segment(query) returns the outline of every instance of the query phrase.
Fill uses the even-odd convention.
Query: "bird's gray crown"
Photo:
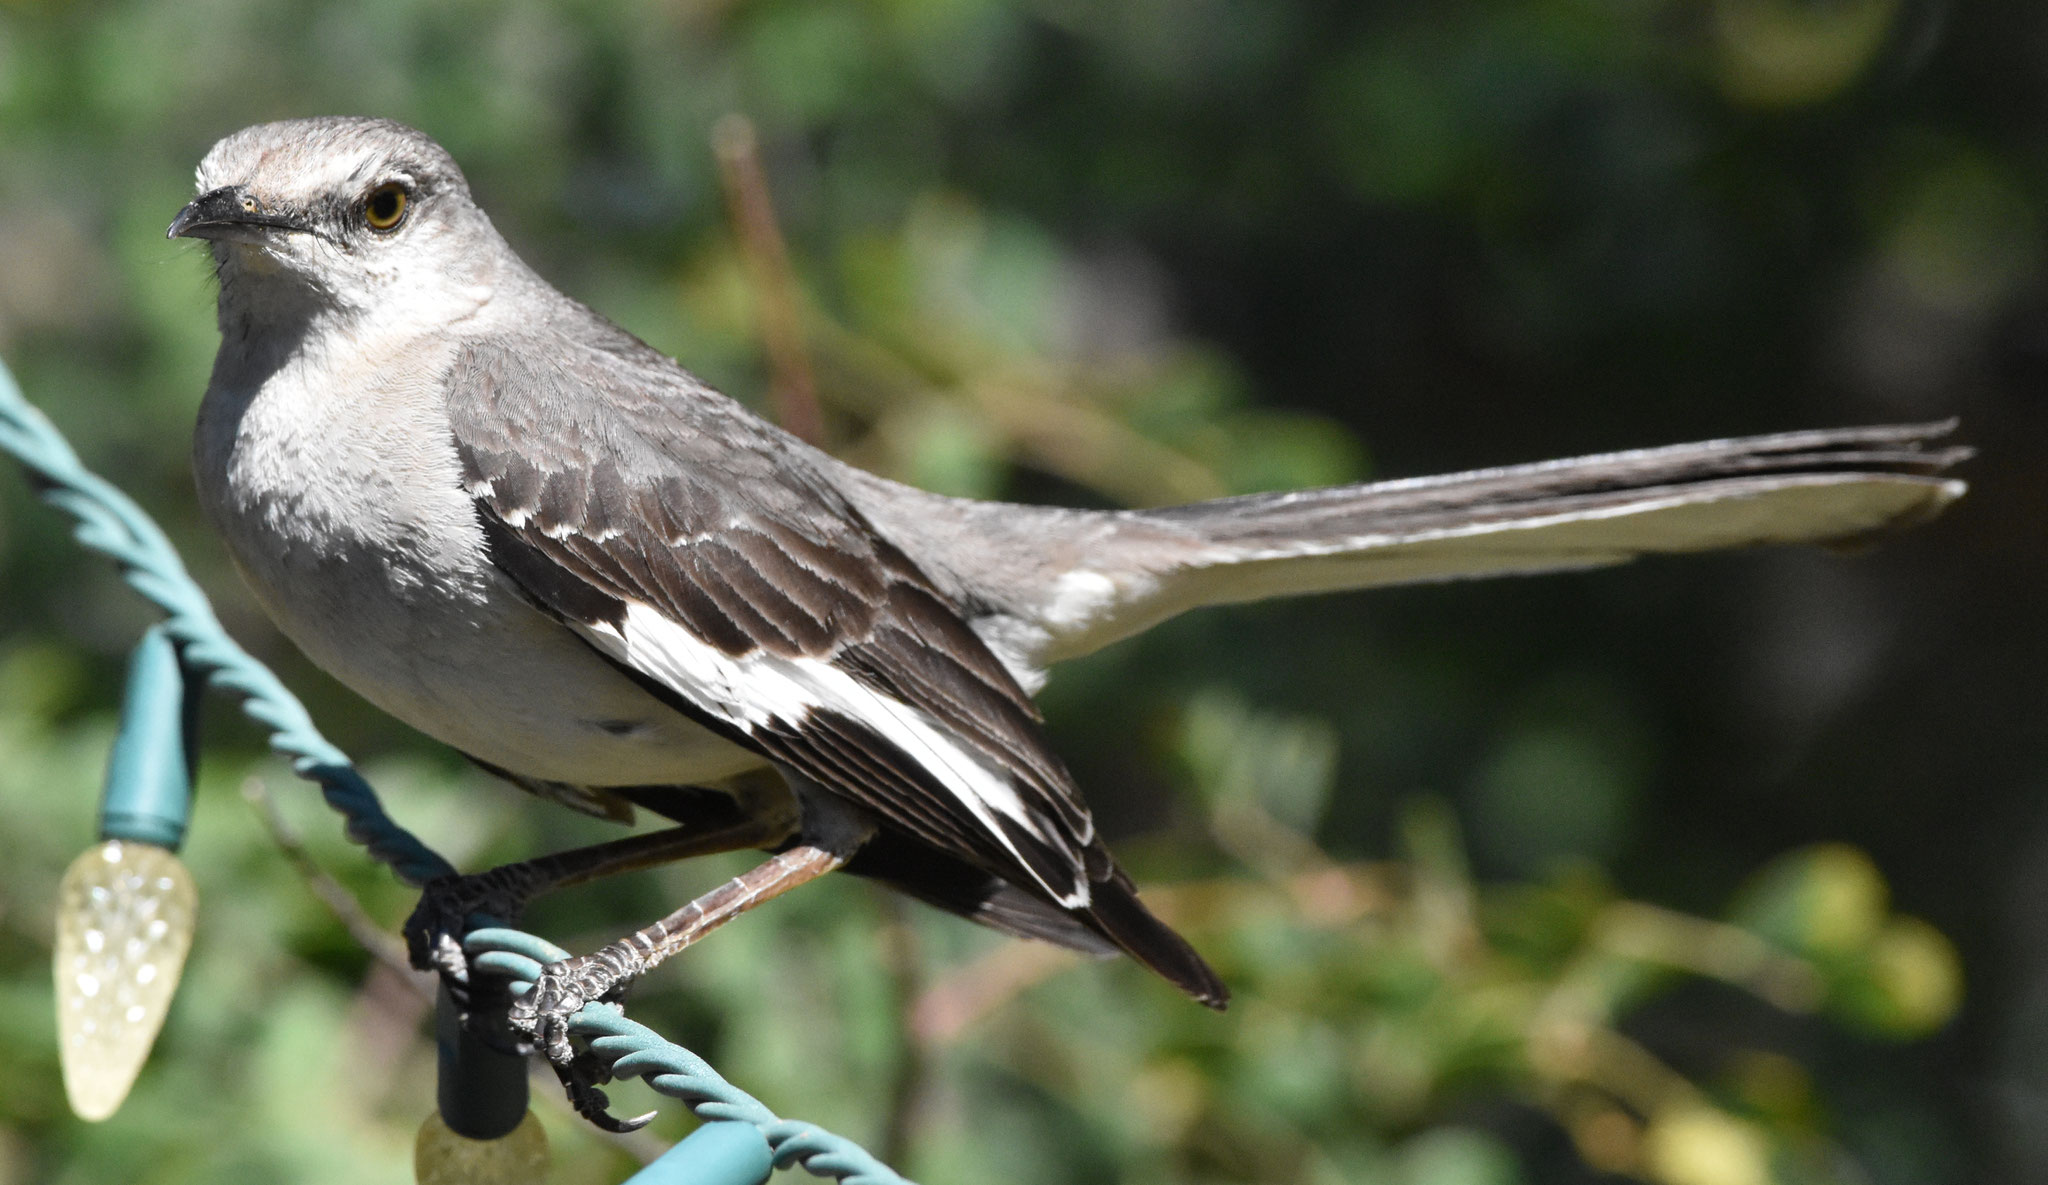
[[[231,186],[247,187],[265,199],[307,210],[315,203],[364,190],[385,180],[402,180],[425,192],[469,194],[466,180],[453,158],[427,135],[395,121],[360,117],[316,117],[275,122],[248,127],[217,141],[196,170],[200,192]]]

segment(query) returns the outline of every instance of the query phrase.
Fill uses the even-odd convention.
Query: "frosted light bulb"
[[[196,917],[196,892],[191,878],[174,853],[152,844],[111,839],[86,850],[71,864],[61,883],[54,967],[57,994],[60,1062],[69,1103],[79,1117],[94,1122],[111,1116],[124,1101],[163,1024],[191,944]]]
[[[530,1110],[515,1129],[500,1139],[474,1140],[453,1132],[437,1112],[429,1115],[420,1130],[415,1147],[415,1178],[417,1185],[531,1185],[545,1180],[550,1157],[545,1133]]]

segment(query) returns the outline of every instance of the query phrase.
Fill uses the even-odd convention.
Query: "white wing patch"
[[[799,730],[812,710],[832,711],[859,722],[931,772],[1026,869],[1030,868],[995,817],[999,814],[1059,847],[1024,804],[1006,775],[963,747],[923,712],[864,685],[828,662],[807,658],[788,658],[761,650],[736,658],[698,639],[686,629],[645,605],[628,603],[622,627],[599,623],[574,627],[603,652],[667,686],[703,710],[750,732],[771,724]],[[1040,882],[1045,891],[1067,908],[1085,908],[1091,901],[1085,876],[1071,885],[1057,886]]]

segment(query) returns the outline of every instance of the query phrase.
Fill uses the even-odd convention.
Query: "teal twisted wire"
[[[731,1120],[754,1124],[768,1142],[778,1169],[798,1164],[814,1176],[838,1178],[845,1185],[912,1185],[858,1144],[809,1123],[779,1118],[764,1104],[723,1077],[699,1056],[627,1018],[616,1004],[594,1002],[584,1006],[568,1023],[572,1034],[587,1039],[590,1051],[606,1063],[614,1078],[641,1077],[655,1091],[684,1102],[704,1123]],[[504,928],[480,928],[465,936],[464,947],[476,972],[505,976],[515,997],[537,981],[545,964],[569,958],[570,953],[534,935]]]
[[[327,803],[343,816],[347,835],[406,882],[417,887],[436,877],[454,875],[455,868],[385,813],[371,788],[341,751],[318,732],[304,706],[271,671],[240,647],[225,631],[206,598],[157,524],[122,492],[86,468],[54,425],[24,398],[10,371],[0,362],[0,447],[15,456],[34,476],[41,498],[76,519],[74,537],[82,544],[115,560],[130,586],[166,613],[165,630],[178,645],[182,662],[238,701],[245,714],[270,730],[270,747],[291,759],[295,773],[318,784]]]
[[[179,646],[181,661],[238,700],[244,713],[271,730],[270,747],[291,758],[295,773],[318,784],[327,803],[343,817],[347,836],[413,886],[456,873],[455,868],[385,813],[374,792],[341,751],[318,732],[304,706],[271,671],[232,640],[158,525],[120,490],[88,470],[48,418],[26,401],[5,362],[0,362],[0,448],[15,456],[34,476],[40,498],[75,518],[74,536],[81,544],[114,558],[130,586],[166,613],[165,630]],[[694,1053],[627,1019],[614,1004],[590,1004],[570,1022],[617,1076],[641,1076],[658,1092],[683,1101],[705,1122],[728,1119],[754,1124],[768,1141],[778,1168],[798,1164],[814,1176],[838,1178],[846,1185],[911,1185],[859,1145],[805,1122],[783,1119],[725,1079]],[[511,929],[476,930],[465,939],[478,955],[477,967],[531,986],[543,963],[568,958],[569,953],[543,939]]]

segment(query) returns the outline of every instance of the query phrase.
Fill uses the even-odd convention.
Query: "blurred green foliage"
[[[523,801],[345,696],[277,641],[197,520],[183,450],[215,342],[206,265],[161,235],[207,145],[247,122],[328,111],[389,115],[428,129],[462,161],[483,204],[542,274],[757,407],[795,378],[763,341],[779,302],[794,315],[835,452],[943,491],[1096,505],[1153,503],[1370,476],[1360,391],[1372,392],[1373,447],[1408,471],[1715,432],[1939,410],[2040,275],[2044,179],[1973,114],[1994,104],[1920,99],[1921,78],[1958,88],[1946,9],[1893,0],[1473,0],[1423,6],[1307,0],[676,0],[666,3],[0,2],[0,352],[86,457],[164,519],[237,635],[281,668],[408,823],[466,868],[605,835],[597,824]],[[923,1181],[1479,1184],[1636,1179],[1676,1185],[1965,1180],[1954,1111],[1890,1045],[1936,1032],[1962,1003],[1957,953],[1934,925],[1892,910],[1885,878],[1827,806],[1869,796],[1934,856],[1950,852],[1903,802],[1950,788],[1843,705],[1882,701],[1884,647],[1928,587],[1888,567],[1852,587],[1792,560],[1744,594],[1745,626],[1703,614],[1742,591],[1662,570],[1384,597],[1379,617],[1349,603],[1207,613],[1061,671],[1045,698],[1056,734],[1150,897],[1215,960],[1239,996],[1223,1018],[1184,1004],[1127,964],[1085,965],[836,883],[777,902],[643,984],[633,1009],[778,1108],[865,1140]],[[401,1181],[432,1089],[422,1001],[335,922],[236,794],[260,777],[319,862],[390,932],[411,906],[227,712],[215,713],[192,844],[205,922],[158,1057],[115,1120],[89,1129],[64,1115],[54,1060],[46,921],[61,868],[88,839],[120,662],[148,615],[17,481],[0,481],[0,1050],[0,1182]],[[570,948],[590,948],[734,871],[715,859],[544,902],[528,923]],[[712,129],[734,112],[750,119],[793,271],[782,276],[732,227]],[[543,1104],[562,1182],[615,1182],[653,1145],[605,1140]],[[1831,721],[1874,759],[1799,765]],[[1677,686],[1735,704],[1723,715],[1678,705]]]

